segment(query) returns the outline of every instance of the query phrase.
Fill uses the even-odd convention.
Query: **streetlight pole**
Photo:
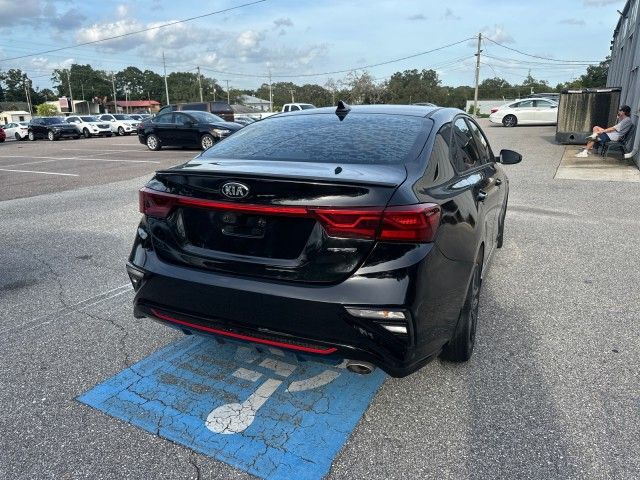
[[[272,79],[271,70],[269,67],[269,96],[270,112],[273,112],[273,102],[272,83]]]
[[[226,80],[227,90],[227,103],[230,104],[230,95],[229,84],[229,80]]]

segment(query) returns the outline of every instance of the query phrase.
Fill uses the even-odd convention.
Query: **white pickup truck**
[[[317,108],[313,105],[308,103],[286,103],[288,104],[284,104],[281,111],[284,112],[296,111]]]

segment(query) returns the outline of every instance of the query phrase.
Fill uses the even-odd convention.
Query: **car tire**
[[[47,136],[48,140],[51,141],[55,141],[55,135],[53,131],[48,131]]]
[[[80,139],[81,136],[80,135],[77,135],[73,136],[73,139]]]
[[[503,118],[502,123],[504,127],[514,127],[517,125],[518,121],[517,122],[517,117],[514,115],[508,114],[510,115],[507,115]]]
[[[205,134],[201,136],[201,144],[202,150],[206,150],[210,148],[215,144],[215,140],[213,136],[209,134]]]
[[[15,133],[15,135],[14,136],[17,141],[23,140],[22,139],[19,134],[20,133]]]
[[[0,140],[0,144],[1,143],[5,142],[5,138],[1,138]]]
[[[474,265],[470,282],[463,307],[461,310],[455,332],[453,336],[443,349],[440,356],[444,359],[453,362],[464,362],[469,360],[472,355],[475,343],[477,324],[479,300],[482,281],[482,261],[483,255],[480,254]]]
[[[88,129],[86,128],[84,128],[83,131],[83,136],[86,138],[90,138],[91,136],[91,135]]]
[[[148,135],[145,142],[149,150],[155,151],[160,150],[161,147],[159,139],[155,134],[151,134],[149,135]]]
[[[105,135],[107,136],[106,137],[110,138],[111,136],[112,138],[112,134],[110,133]]]
[[[34,132],[30,131],[28,133],[28,139],[31,141],[35,141],[36,139]]]
[[[117,132],[117,134],[120,136],[124,136],[125,132],[124,133],[124,129],[123,127],[118,127]]]

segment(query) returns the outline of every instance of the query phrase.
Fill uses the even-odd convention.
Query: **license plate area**
[[[230,211],[217,213],[221,228],[221,233],[227,236],[258,239],[264,239],[267,225],[267,218],[262,216],[246,214]]]
[[[300,256],[308,241],[315,224],[315,219],[283,216],[273,216],[233,211],[192,208],[179,208],[167,220],[178,242],[186,246],[189,245],[214,252],[221,252],[258,257],[292,260]]]

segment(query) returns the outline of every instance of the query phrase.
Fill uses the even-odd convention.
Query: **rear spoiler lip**
[[[296,175],[284,175],[281,173],[275,173],[271,174],[267,173],[237,172],[232,171],[218,172],[206,170],[191,169],[186,170],[179,167],[171,169],[160,170],[156,171],[156,175],[175,175],[202,176],[206,177],[214,175],[214,176],[231,178],[241,178],[257,180],[263,179],[276,180],[299,183],[314,183],[326,185],[365,185],[389,187],[398,187],[407,180],[408,173],[405,165],[397,165],[404,170],[404,175],[402,179],[398,181],[388,182],[369,180],[365,178],[361,179],[345,178],[330,178],[308,175],[310,176]]]

